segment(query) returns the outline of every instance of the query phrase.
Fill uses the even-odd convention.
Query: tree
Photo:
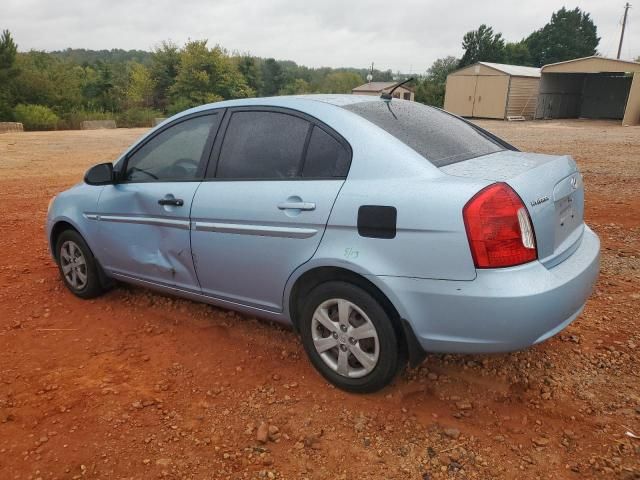
[[[114,91],[114,78],[112,65],[98,60],[96,65],[92,67],[88,67],[86,71],[87,75],[84,87],[83,92],[87,105],[91,110],[108,111],[113,112],[119,106],[118,97]]]
[[[452,55],[435,60],[434,63],[429,68],[426,73],[426,79],[439,84],[445,84],[448,75],[457,69],[460,62],[460,60]]]
[[[169,102],[169,91],[175,83],[180,62],[180,53],[177,45],[169,41],[164,41],[153,50],[151,60],[150,77],[154,85],[153,98],[153,105],[161,110],[165,110]]]
[[[495,62],[503,62],[505,54],[505,44],[501,33],[494,34],[492,27],[482,24],[477,30],[468,32],[464,35],[462,45],[465,52],[458,66],[463,67],[480,61]]]
[[[595,55],[600,39],[597,35],[597,28],[590,17],[589,13],[583,12],[578,8],[569,11],[564,7],[552,14],[550,22],[540,29],[534,32],[524,40],[530,53],[532,63],[536,66],[540,67],[547,64],[559,62],[571,59]]]
[[[286,82],[282,67],[274,58],[268,58],[262,62],[262,89],[259,93],[263,96],[270,96],[277,95],[280,90],[284,87]]]
[[[327,75],[322,83],[321,90],[324,93],[351,93],[352,89],[362,84],[364,80],[358,74],[351,72],[334,72]]]
[[[127,108],[140,107],[147,108],[151,106],[153,102],[154,84],[149,71],[143,64],[136,62],[129,63],[129,70],[128,83],[126,87],[126,92]]]
[[[243,76],[247,84],[252,90],[256,92],[260,91],[262,85],[261,74],[257,59],[250,55],[247,54],[237,57],[237,67],[239,71]]]
[[[442,107],[444,103],[444,96],[447,76],[458,68],[460,60],[452,56],[448,56],[436,60],[427,71],[424,80],[416,85],[415,97],[416,101],[433,106]]]
[[[17,46],[8,30],[4,30],[0,38],[0,120],[12,120],[12,112],[13,102],[12,93],[13,79],[17,76],[18,72],[15,67],[15,63],[17,51]]]
[[[83,80],[84,72],[82,68],[66,60],[62,60],[45,52],[31,51],[27,53],[18,53],[15,62],[18,72],[13,83],[13,98],[16,104],[38,104],[52,109],[58,114],[69,110],[83,103]]]
[[[179,105],[181,109],[230,98],[241,98],[250,96],[254,93],[247,85],[243,77],[224,50],[219,46],[209,49],[206,40],[188,42],[180,53],[180,62],[175,82],[170,91],[170,97],[175,109],[175,105]]]
[[[512,43],[510,42],[505,45],[505,63],[513,65],[518,65],[531,66],[533,65],[529,51],[527,45],[524,41]]]
[[[304,79],[298,78],[291,82],[286,85],[279,93],[283,95],[294,95],[312,93],[311,85]]]

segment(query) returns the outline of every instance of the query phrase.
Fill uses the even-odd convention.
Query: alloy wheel
[[[60,264],[65,279],[72,288],[76,290],[81,290],[87,285],[88,277],[86,260],[82,251],[76,243],[70,240],[66,240],[62,245],[60,251]]]
[[[343,377],[360,378],[370,373],[377,365],[380,352],[380,348],[378,336],[375,326],[368,316],[355,304],[345,299],[334,298],[325,301],[316,308],[312,318],[312,338],[315,349],[326,365]]]

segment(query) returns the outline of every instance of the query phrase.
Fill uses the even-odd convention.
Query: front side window
[[[210,134],[214,133],[220,121],[221,114],[211,114],[188,119],[170,127],[154,137],[145,144],[128,159],[123,179],[128,182],[173,181],[196,180],[204,149]]]
[[[371,101],[348,105],[343,108],[357,114],[381,128],[413,149],[437,167],[440,167],[483,155],[498,152],[505,148],[467,123],[443,111],[415,102]]]
[[[298,176],[310,123],[299,117],[283,113],[270,111],[237,111],[231,116],[222,145],[216,174],[216,178],[235,179],[282,179],[293,178]]]

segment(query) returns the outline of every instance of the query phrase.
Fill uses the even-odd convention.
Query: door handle
[[[300,202],[287,201],[279,203],[277,206],[279,210],[286,210],[290,209],[295,210],[315,210],[317,204],[310,202]]]
[[[158,200],[158,204],[164,206],[170,205],[171,206],[178,206],[180,207],[184,205],[184,203],[183,199],[175,198],[165,198]]]

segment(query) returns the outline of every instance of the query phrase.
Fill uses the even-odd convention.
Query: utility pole
[[[632,6],[627,2],[624,7],[625,9],[622,25],[622,27],[619,44],[617,55],[617,59],[620,59],[621,52],[623,41],[626,25],[628,13],[628,9]]]

